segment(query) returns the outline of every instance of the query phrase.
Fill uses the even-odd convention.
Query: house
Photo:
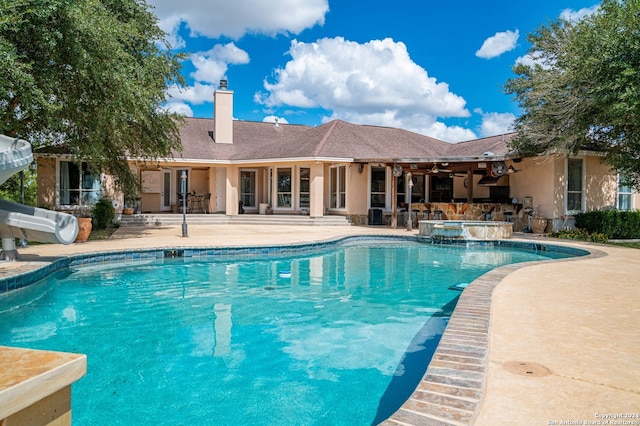
[[[85,164],[75,164],[62,154],[38,154],[38,204],[57,210],[72,210],[85,207],[103,196],[113,198],[117,207],[136,205],[142,213],[181,212],[183,180],[187,192],[200,195],[198,207],[202,213],[239,214],[305,214],[313,218],[329,215],[346,215],[354,224],[381,223],[404,227],[406,218],[438,217],[451,219],[508,220],[515,222],[515,230],[526,228],[530,214],[547,218],[550,230],[570,226],[571,215],[577,212],[608,207],[635,208],[638,196],[617,184],[617,176],[596,152],[584,151],[575,156],[561,155],[524,158],[508,151],[507,144],[513,133],[452,144],[397,128],[352,124],[338,119],[316,127],[286,124],[233,120],[233,94],[224,81],[214,95],[214,119],[187,118],[181,130],[183,151],[157,165],[131,158],[130,165],[142,182],[142,191],[138,200],[126,200],[114,191],[109,176],[90,175]],[[409,206],[415,211],[413,217],[403,214]]]

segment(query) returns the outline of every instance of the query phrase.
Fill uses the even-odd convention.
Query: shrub
[[[588,233],[602,233],[613,239],[633,239],[640,238],[640,211],[620,211],[613,209],[602,211],[593,211],[577,214],[575,217],[575,226],[586,231]]]
[[[92,219],[93,224],[96,229],[104,229],[112,225],[113,221],[115,217],[115,210],[110,200],[106,198],[102,198],[98,203],[96,203],[92,210]]]
[[[608,239],[607,235],[600,233],[589,233],[583,229],[577,228],[572,230],[564,230],[556,232],[551,234],[551,237],[583,241],[587,241],[599,243],[607,243]]]

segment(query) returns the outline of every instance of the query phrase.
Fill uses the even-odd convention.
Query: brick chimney
[[[214,91],[214,139],[215,143],[224,144],[233,144],[233,91],[227,89],[227,80],[220,80],[220,88]]]

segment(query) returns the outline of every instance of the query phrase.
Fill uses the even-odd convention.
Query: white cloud
[[[419,132],[440,140],[453,143],[476,139],[477,135],[471,130],[458,126],[447,126],[443,123],[439,122],[435,122],[424,131]]]
[[[164,109],[168,111],[177,113],[187,117],[193,117],[193,111],[190,106],[182,102],[170,102],[164,106]]]
[[[249,55],[244,50],[240,49],[233,43],[229,43],[225,45],[220,44],[214,45],[209,51],[194,53],[187,59],[191,61],[195,69],[190,75],[194,81],[193,85],[180,88],[174,85],[168,88],[167,93],[170,98],[169,104],[177,102],[174,101],[182,101],[197,105],[200,104],[213,101],[213,93],[221,79],[225,77],[229,64],[244,64],[249,63]]]
[[[196,105],[208,102],[213,102],[213,93],[217,86],[207,84],[203,84],[196,82],[193,86],[189,86],[184,88],[179,88],[175,85],[168,87],[167,93],[172,99],[184,101]],[[173,101],[169,101],[170,104]]]
[[[484,137],[493,136],[508,133],[513,131],[512,126],[516,118],[515,114],[509,113],[502,113],[493,112],[489,113],[482,113],[481,135]]]
[[[476,134],[471,130],[458,126],[449,126],[437,120],[433,116],[417,113],[411,116],[399,117],[392,111],[384,111],[379,113],[365,114],[348,111],[334,112],[331,116],[323,118],[323,122],[327,122],[336,119],[342,120],[356,124],[375,125],[389,127],[400,128],[432,137],[444,141],[453,143],[477,138]]]
[[[205,1],[199,0],[149,0],[150,5],[155,6],[155,13],[159,17],[161,29],[174,36],[174,41],[180,43],[179,39],[175,36],[178,29],[183,22],[190,31],[190,36],[202,36],[210,38],[217,38],[221,36],[226,36],[237,39],[248,33],[263,34],[272,36],[285,33],[297,34],[306,29],[318,25],[323,25],[325,16],[329,9],[328,0],[246,0],[242,1],[212,0]]]
[[[266,92],[256,94],[255,100],[269,107],[280,106],[289,106],[301,108],[322,108],[333,112],[331,118],[340,118],[350,122],[390,126],[417,131],[431,128],[437,117],[465,117],[470,115],[465,107],[466,101],[461,97],[449,91],[449,85],[429,76],[425,70],[411,60],[404,44],[390,39],[374,40],[362,44],[337,37],[321,39],[313,43],[293,41],[289,52],[292,58],[284,67],[276,70],[276,81],[272,83],[265,81],[264,85]]]
[[[275,123],[276,121],[276,119],[279,124],[288,124],[288,121],[283,117],[279,117],[274,115],[271,115],[264,117],[262,121],[268,123]]]
[[[579,21],[586,16],[590,15],[594,13],[599,9],[599,5],[595,5],[588,8],[583,8],[576,11],[571,9],[566,9],[561,12],[560,18],[566,21],[573,22]]]
[[[498,32],[493,36],[486,39],[479,50],[474,54],[480,58],[491,59],[515,48],[519,37],[519,30],[516,29],[515,32],[508,30],[504,32]]]
[[[527,53],[526,55],[518,57],[514,63],[524,65],[528,67],[533,67],[537,64],[541,66],[543,65],[543,64],[535,54]]]
[[[551,69],[553,61],[549,58],[542,58],[542,52],[536,51],[534,52],[530,52],[523,56],[518,57],[515,62],[517,64],[521,64],[530,67],[540,66],[543,69]]]
[[[250,60],[247,52],[239,48],[233,43],[229,43],[225,45],[218,44],[208,51],[204,52],[200,52],[190,55],[189,59],[193,64],[196,69],[191,75],[195,81],[209,83],[218,83],[220,79],[225,76],[229,64],[247,64]]]

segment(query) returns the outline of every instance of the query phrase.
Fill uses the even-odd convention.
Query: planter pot
[[[78,218],[78,234],[76,238],[75,242],[85,242],[87,241],[92,229],[92,218]]]
[[[123,210],[123,214],[126,215],[132,215],[134,211],[134,209],[132,208],[124,208]]]
[[[531,218],[531,229],[533,233],[538,234],[543,234],[546,228],[547,224],[547,222],[545,218]]]

